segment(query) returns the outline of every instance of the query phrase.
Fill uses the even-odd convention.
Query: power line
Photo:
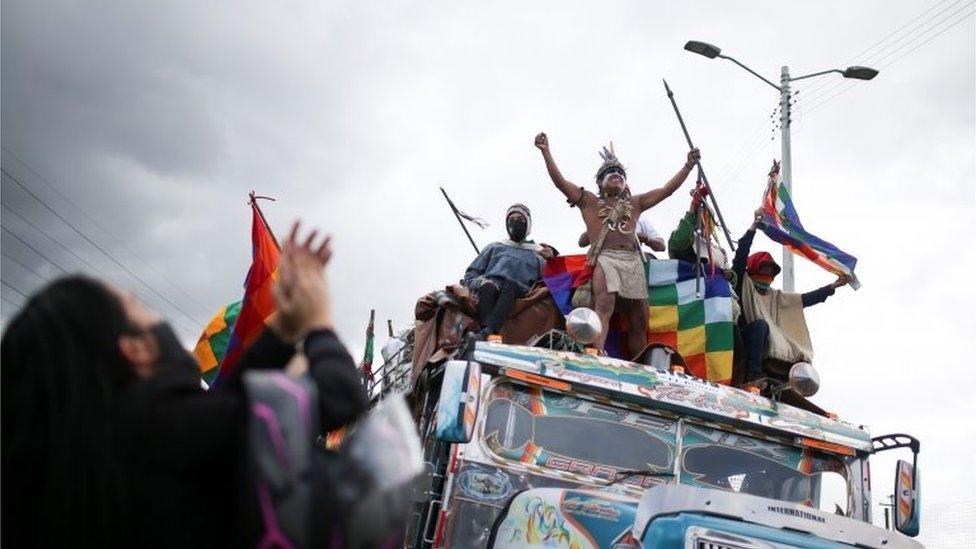
[[[62,274],[67,274],[67,271],[47,256],[39,251],[15,233],[9,230],[7,227],[0,225],[0,230],[5,231],[32,251],[37,255],[59,270]]]
[[[201,311],[206,312],[207,308],[201,302],[182,287],[171,280],[163,273],[153,267],[149,261],[142,257],[97,220],[83,209],[74,201],[63,193],[58,187],[42,176],[25,161],[7,147],[0,146],[3,150],[56,194],[65,202],[70,205],[103,233],[111,238],[125,250],[142,262],[145,267],[188,299]]]
[[[880,40],[868,48],[853,55],[845,63],[850,62],[874,49],[877,46],[885,42],[890,38],[937,7],[949,0],[940,0],[918,15],[890,33]],[[962,0],[957,0],[952,4],[945,8],[943,12],[947,9],[951,9],[952,6]]]
[[[860,51],[838,65],[845,65],[868,53],[876,47],[888,41],[888,39],[897,34],[916,21],[917,21],[936,8],[950,0],[940,0],[893,31],[880,40]],[[813,95],[824,88],[829,84],[834,84],[829,80],[823,79],[818,81],[805,90],[808,96]],[[963,0],[956,0],[934,16],[937,16]],[[876,53],[882,51],[894,44],[890,44]],[[860,61],[868,62],[870,56]],[[927,20],[919,24],[924,25]],[[910,35],[914,30],[908,32]],[[894,42],[897,43],[900,38]]]
[[[879,63],[895,54],[920,39],[925,38],[926,34],[935,29],[947,20],[976,4],[976,1],[970,1],[914,36],[911,34],[925,26],[931,21],[950,10],[962,0],[957,0],[952,4],[934,14],[918,25],[913,30],[885,48],[876,52],[864,60],[865,63]],[[816,93],[810,92],[804,99],[811,105],[819,102],[838,88],[846,84],[848,88],[853,87],[853,83],[842,80],[833,83],[828,87],[819,89]],[[964,20],[971,14],[967,14],[960,20],[953,23],[925,39],[923,44]],[[922,45],[920,44],[908,51],[913,51]],[[886,68],[887,64],[879,68]]]
[[[84,265],[108,279],[108,277],[105,273],[75,253],[75,252],[60,241],[43,230],[26,218],[5,205],[2,206],[2,207],[33,229],[53,242],[62,249]]]
[[[976,14],[976,10],[967,13],[949,25],[943,28],[938,32],[928,37],[927,39],[904,52],[896,58],[881,66],[882,69],[887,67],[895,63],[961,23],[967,21],[972,15]],[[849,84],[848,86],[813,104],[806,111],[808,114],[851,89],[855,84]],[[966,7],[972,6],[975,2],[971,2]]]
[[[905,52],[901,55],[885,64],[881,68],[888,67],[906,56],[945,32],[959,24],[965,21],[976,12],[976,11],[971,11],[962,17],[940,31],[936,34],[929,37],[929,38]],[[967,6],[971,7],[975,2],[971,2]]]
[[[809,100],[810,105],[807,110],[807,114],[846,92],[856,85],[856,83],[842,82],[827,89],[822,93]],[[908,55],[959,24],[965,21],[976,12],[970,11],[955,21],[944,27],[934,34],[930,35],[924,40],[903,53],[896,58],[880,66],[879,69],[883,69],[902,59]],[[955,15],[960,11],[972,6],[975,2],[971,2],[950,15]],[[903,47],[900,47],[878,60],[884,59],[898,52]],[[835,89],[845,84],[847,85],[838,91],[834,92]],[[910,41],[902,46],[911,45]],[[924,34],[915,38],[924,38]],[[945,19],[939,21],[940,25]]]
[[[924,37],[926,33],[928,33],[935,29],[948,20],[951,19],[958,14],[972,7],[976,2],[976,1],[970,1],[951,13],[942,18],[925,30],[922,33],[882,56],[877,58],[872,62],[876,63],[880,63],[894,55],[904,48],[912,44],[912,42],[916,41]],[[943,30],[938,32],[936,36],[945,31]]]
[[[32,268],[23,263],[17,259],[9,255],[5,252],[0,252],[0,255],[4,256],[9,261],[19,266],[23,269],[33,274],[39,278],[43,281],[47,281],[47,279]]]
[[[90,264],[56,239],[38,228],[29,221],[10,209],[9,207],[3,206],[10,213],[18,217],[46,237],[83,263],[99,273],[105,278],[110,278],[105,273]],[[6,226],[0,224],[0,228],[5,231],[30,249],[36,254],[59,270],[65,275],[69,272],[56,263],[49,257],[38,250],[12,231]],[[188,326],[180,320],[180,324],[184,329],[189,327],[191,331],[197,329],[192,326]],[[40,277],[40,275],[31,269],[27,269],[33,273]],[[26,266],[14,260],[16,262],[27,268]],[[3,255],[9,257],[4,252]]]
[[[25,300],[29,299],[27,295],[9,283],[5,280],[0,279],[0,283],[16,293],[25,299]]]
[[[721,168],[718,172],[718,185],[712,184],[721,188],[721,183],[725,178],[739,162],[745,153],[750,150],[757,139],[761,139],[764,128],[769,121],[762,121],[754,130],[750,135],[740,146],[734,154]]]
[[[147,283],[140,277],[110,254],[95,242],[28,188],[4,169],[0,166],[0,171],[54,215],[90,244],[102,253],[114,263],[139,282],[151,292],[157,296],[196,325],[202,329],[202,325],[186,312]]]
[[[879,49],[866,57],[861,58],[861,56],[907,27],[947,1],[938,2],[890,33],[885,38],[840,64],[845,65],[856,59],[862,64],[874,63],[878,56],[893,48],[900,48],[899,42],[914,40],[913,34],[935,18],[950,10],[957,4],[964,0],[956,0],[917,24],[904,34],[889,44]],[[838,80],[821,79],[805,90],[811,102],[823,97],[842,84],[849,83],[844,80]]]
[[[0,296],[1,299],[2,297],[2,301],[4,301],[15,308],[15,309],[20,308],[21,304],[14,303],[13,301],[4,296]]]
[[[731,185],[739,181],[741,173],[749,166],[751,161],[761,152],[766,145],[776,137],[774,136],[767,140],[759,133],[759,139],[755,140],[747,151],[730,172],[727,177],[728,184]],[[775,128],[771,131],[775,132]]]

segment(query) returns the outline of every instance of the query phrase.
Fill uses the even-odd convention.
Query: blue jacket
[[[496,282],[510,281],[516,285],[524,295],[541,277],[544,260],[535,250],[525,247],[518,247],[502,242],[494,242],[485,248],[466,270],[462,284],[466,287],[473,290],[480,286],[479,278],[486,278]]]

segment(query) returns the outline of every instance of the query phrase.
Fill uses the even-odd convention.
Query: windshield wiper
[[[674,473],[670,471],[658,471],[647,469],[649,470],[622,470],[615,472],[607,484],[609,486],[631,477],[639,476],[646,477],[675,477]]]

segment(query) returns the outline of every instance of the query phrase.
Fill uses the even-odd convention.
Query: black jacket
[[[244,354],[234,372],[219,387],[208,392],[201,389],[197,370],[182,365],[166,368],[150,379],[136,383],[127,390],[120,412],[119,449],[127,470],[130,508],[121,512],[120,521],[131,533],[133,547],[221,547],[241,545],[247,536],[243,527],[238,523],[244,491],[243,476],[246,420],[242,373],[250,369],[281,369],[295,353],[294,347],[281,341],[268,329]],[[331,330],[310,333],[304,344],[310,374],[319,391],[323,432],[348,423],[366,410],[367,402],[361,379],[349,354]]]

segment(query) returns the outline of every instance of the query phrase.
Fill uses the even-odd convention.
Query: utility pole
[[[791,160],[790,132],[791,118],[791,100],[790,79],[788,66],[783,66],[781,70],[780,103],[781,143],[782,147],[781,158],[781,178],[788,192],[792,195]],[[783,246],[782,250],[783,260],[782,258],[783,291],[790,293],[794,292],[794,259],[793,254],[787,247]]]
[[[788,66],[782,66],[780,85],[776,84],[734,58],[722,54],[719,47],[700,41],[690,41],[685,44],[684,49],[711,59],[719,58],[729,60],[780,92],[780,114],[782,153],[780,174],[787,191],[792,192],[790,132],[791,120],[791,82],[832,73],[839,73],[845,78],[861,80],[870,80],[879,74],[877,70],[862,66],[851,66],[844,69],[830,69],[796,77],[790,77]],[[782,271],[784,292],[794,292],[794,256],[784,245]]]

